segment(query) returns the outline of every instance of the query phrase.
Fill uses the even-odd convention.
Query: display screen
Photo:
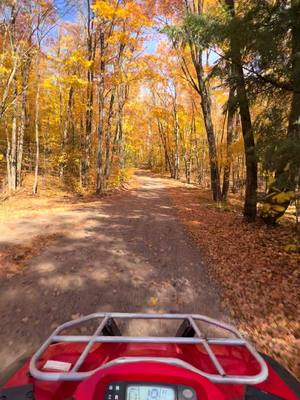
[[[173,388],[160,386],[149,386],[139,385],[141,386],[135,385],[135,386],[131,385],[127,387],[126,396],[126,400],[175,400],[175,391]]]

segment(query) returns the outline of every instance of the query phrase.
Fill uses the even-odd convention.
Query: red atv
[[[60,325],[34,355],[9,378],[0,392],[0,400],[23,400],[27,399],[48,400],[70,399],[85,400],[228,400],[256,399],[267,400],[277,399],[294,400],[299,399],[299,383],[274,361],[260,354],[231,326],[201,315],[179,315],[167,314],[163,315],[143,314],[97,313]],[[125,323],[136,323],[136,320],[161,320],[161,323],[176,323],[179,327],[175,336],[169,337],[140,337],[122,336],[120,328]],[[77,329],[88,323],[96,327],[93,333],[82,336],[82,328],[78,334]]]

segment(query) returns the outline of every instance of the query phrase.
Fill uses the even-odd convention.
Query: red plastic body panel
[[[173,383],[191,386],[196,390],[199,400],[234,400],[243,399],[245,390],[243,385],[226,385],[214,384],[205,378],[181,368],[157,363],[137,363],[120,365],[101,370],[82,382],[47,382],[35,380],[28,375],[29,361],[9,380],[5,387],[11,387],[31,383],[35,385],[35,399],[40,400],[60,400],[75,396],[76,400],[103,399],[106,385],[110,382],[115,381],[166,383]],[[153,344],[116,344],[105,343],[95,345],[79,371],[92,370],[113,359],[128,356],[150,356],[179,358],[192,364],[205,372],[212,373],[216,372],[205,351],[201,345]],[[258,373],[258,366],[253,358],[245,348],[233,346],[212,346],[219,361],[227,374],[252,375]],[[50,347],[45,353],[39,367],[43,372],[43,366],[47,360],[54,360],[68,362],[74,364],[84,348],[84,344],[57,344]],[[269,368],[269,377],[263,384],[256,386],[267,392],[287,400],[297,400],[298,398],[273,370]]]

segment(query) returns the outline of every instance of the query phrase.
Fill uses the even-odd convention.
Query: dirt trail
[[[169,187],[174,187],[174,183],[169,180],[155,177],[143,173],[137,175],[138,188],[116,198],[105,201],[98,206],[87,204],[71,210],[48,215],[23,218],[7,223],[0,223],[0,246],[8,246],[22,243],[22,241],[38,234],[56,233],[60,236],[43,249],[39,255],[31,258],[24,272],[9,279],[3,279],[1,284],[0,301],[1,328],[0,333],[0,372],[17,357],[27,350],[37,347],[56,325],[79,315],[100,311],[141,312],[196,312],[223,319],[227,318],[221,310],[217,290],[210,281],[198,250],[194,243],[189,240],[183,227],[178,220],[175,209],[171,205],[168,194]]]

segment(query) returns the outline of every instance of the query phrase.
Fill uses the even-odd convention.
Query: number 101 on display
[[[128,386],[127,389],[126,400],[175,400],[175,393],[174,389],[168,387],[152,386]]]

